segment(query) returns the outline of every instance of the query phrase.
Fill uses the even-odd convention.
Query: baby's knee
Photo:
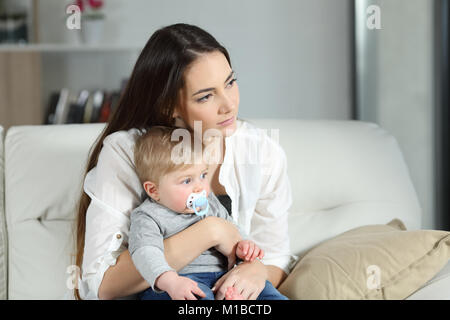
[[[199,297],[200,300],[215,300],[215,297],[213,292],[210,288],[203,284],[199,283],[198,282],[198,287],[202,290],[205,295],[204,299]]]

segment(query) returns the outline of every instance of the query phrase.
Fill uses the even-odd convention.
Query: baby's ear
[[[158,189],[156,184],[150,181],[145,181],[143,184],[144,189],[149,197],[156,201],[159,201],[159,196]]]

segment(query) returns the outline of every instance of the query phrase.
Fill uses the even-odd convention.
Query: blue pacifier
[[[186,203],[186,207],[193,210],[197,216],[202,216],[208,212],[209,208],[209,203],[206,196],[206,192],[204,189],[202,192],[198,193],[191,193],[188,198]],[[198,207],[200,210],[199,212],[197,209]]]

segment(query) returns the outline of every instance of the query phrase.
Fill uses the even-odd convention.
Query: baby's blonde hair
[[[158,184],[163,176],[171,172],[186,168],[194,164],[195,155],[202,157],[194,148],[194,133],[185,129],[160,126],[154,126],[139,136],[136,141],[134,151],[134,159],[136,171],[141,183],[147,181],[151,181]],[[190,139],[190,156],[183,163],[178,163],[172,159],[174,148],[181,143],[185,143],[187,141],[172,139],[173,134],[176,129],[186,130],[188,139]],[[203,150],[203,144],[201,144],[201,150]],[[186,135],[182,137],[185,139]]]

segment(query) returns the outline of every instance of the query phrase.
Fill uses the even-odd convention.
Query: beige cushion
[[[407,231],[403,223],[396,219],[385,225],[370,225],[353,229],[318,245],[309,251],[302,257],[289,276],[279,288],[282,293],[293,299],[404,299],[420,288],[446,265],[450,257],[450,231],[424,230]]]

